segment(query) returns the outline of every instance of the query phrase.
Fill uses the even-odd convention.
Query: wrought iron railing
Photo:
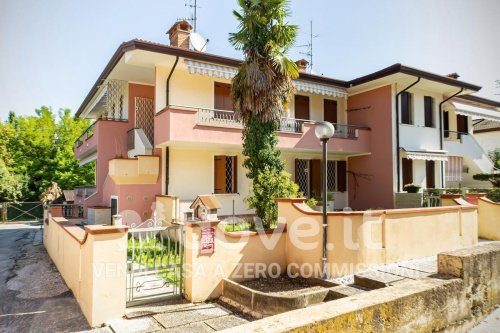
[[[198,111],[198,124],[211,126],[234,127],[241,128],[242,124],[235,119],[234,111],[217,110],[200,108]],[[309,122],[313,123],[316,121],[290,118],[281,118],[279,131],[295,133],[303,133],[303,126],[305,122]],[[363,127],[344,124],[333,123],[336,131],[334,137],[339,138],[357,138],[358,136],[357,130]]]
[[[59,213],[56,211],[60,209],[60,213],[61,213],[62,217],[69,218],[82,218],[83,216],[83,206],[75,204],[52,204],[50,205],[53,216],[54,215],[59,215]]]
[[[95,193],[95,186],[79,186],[75,188],[76,190],[76,196],[79,197],[88,197]]]
[[[75,142],[75,148],[77,148],[81,146],[84,142],[94,135],[94,130],[95,122],[94,122],[85,130]]]
[[[470,133],[455,131],[445,130],[444,133],[444,140],[447,141],[458,141],[462,139],[462,136],[467,135]]]

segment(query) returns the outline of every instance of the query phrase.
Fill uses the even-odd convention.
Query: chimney
[[[297,65],[299,72],[300,73],[306,73],[307,67],[309,63],[307,60],[303,59],[299,60],[294,63]]]
[[[452,73],[447,75],[446,76],[450,78],[457,79],[461,76],[459,75],[455,72],[456,73]]]
[[[190,45],[190,33],[192,26],[185,20],[177,22],[170,28],[168,32],[170,40],[170,46],[178,47],[180,48],[189,49]]]

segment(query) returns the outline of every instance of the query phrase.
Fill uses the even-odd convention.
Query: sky
[[[399,63],[440,74],[459,73],[461,80],[484,87],[477,95],[500,101],[500,90],[495,81],[500,79],[500,0],[376,0],[292,0],[290,23],[298,25],[300,29],[296,45],[305,45],[309,39],[309,24],[313,20],[313,33],[318,36],[313,39],[314,73],[343,80],[348,80],[371,73],[395,63]],[[5,120],[10,109],[18,114],[33,114],[36,108],[48,106],[55,110],[63,108],[77,109],[115,51],[122,42],[137,38],[168,44],[168,37],[165,33],[176,20],[191,16],[190,0],[0,0],[0,120]],[[226,56],[241,58],[240,53],[234,50],[228,42],[228,33],[237,30],[237,23],[232,14],[237,5],[237,0],[198,0],[198,33],[209,39],[208,52]],[[289,56],[293,59],[303,58],[307,48],[295,47],[290,50]]]

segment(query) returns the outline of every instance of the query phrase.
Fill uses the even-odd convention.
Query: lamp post
[[[322,266],[322,272],[323,278],[327,278],[327,206],[326,202],[327,198],[327,144],[330,138],[332,138],[335,132],[334,126],[329,122],[322,121],[317,123],[315,129],[315,134],[317,138],[321,141],[323,154],[322,169],[322,189],[323,211],[323,243]]]

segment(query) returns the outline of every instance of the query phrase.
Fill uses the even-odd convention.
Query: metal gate
[[[38,221],[43,218],[43,204],[40,202],[4,202],[0,204],[0,220],[5,223],[6,222],[29,222]]]
[[[175,297],[182,297],[184,289],[184,277],[183,273],[184,257],[184,229],[182,225],[161,226],[153,222],[146,222],[138,226],[129,228],[127,259],[127,288],[126,292],[127,306],[149,303]]]

